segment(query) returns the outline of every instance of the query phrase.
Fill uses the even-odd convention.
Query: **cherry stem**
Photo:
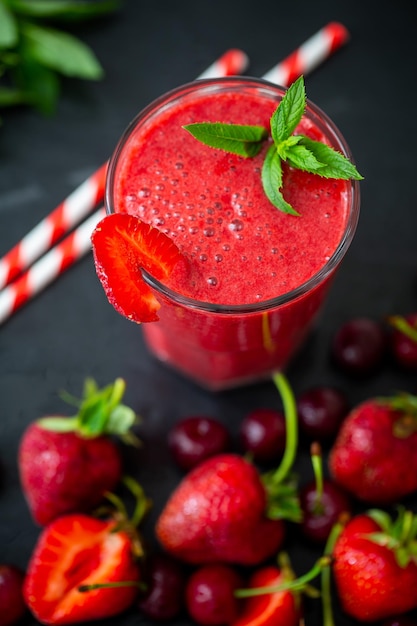
[[[135,581],[112,581],[114,582],[103,583],[98,583],[86,584],[78,586],[77,590],[82,593],[84,593],[95,590],[99,589],[108,588],[136,587],[143,591],[147,591],[147,586],[143,582]]]
[[[257,588],[238,589],[234,591],[234,595],[239,598],[243,598],[268,594],[276,593],[284,591],[301,591],[306,585],[306,584],[318,576],[324,569],[328,569],[331,562],[331,560],[328,556],[324,556],[319,559],[307,573],[296,579],[289,580],[278,585],[274,585]]]
[[[295,399],[291,388],[285,376],[282,373],[278,372],[272,375],[272,379],[280,394],[284,410],[285,423],[286,427],[286,443],[284,453],[279,466],[273,474],[273,482],[276,484],[282,482],[287,476],[293,465],[296,456],[298,444],[298,419]]]
[[[323,491],[323,477],[322,454],[320,444],[317,442],[312,443],[310,452],[316,488],[316,504],[318,507],[322,503]]]
[[[321,596],[323,620],[323,626],[335,626],[332,605],[331,582],[331,568],[327,567],[322,569],[321,576]],[[332,558],[334,547],[339,536],[344,527],[347,520],[347,516],[342,516],[338,522],[334,524],[329,534],[324,551],[324,556],[331,560]]]

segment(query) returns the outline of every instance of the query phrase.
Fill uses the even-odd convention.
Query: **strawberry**
[[[39,537],[29,561],[23,588],[24,599],[31,612],[42,624],[70,624],[110,617],[127,609],[135,601],[141,575],[137,560],[143,553],[136,527],[147,511],[148,503],[140,487],[130,479],[126,479],[127,486],[133,491],[137,498],[136,508],[131,520],[126,519],[124,508],[117,496],[112,496],[111,500],[118,503],[119,509],[106,519],[100,519],[81,513],[63,515],[44,528]]]
[[[155,530],[158,540],[165,550],[178,558],[190,563],[201,564],[218,561],[248,565],[258,564],[276,552],[284,539],[284,518],[299,521],[300,512],[295,487],[287,478],[295,456],[297,437],[297,419],[294,396],[283,374],[275,374],[273,379],[281,394],[283,400],[287,434],[286,447],[281,463],[277,470],[260,475],[254,465],[238,454],[228,453],[217,454],[201,462],[186,475],[170,496],[157,521]]]
[[[264,566],[253,573],[246,588],[235,590],[236,597],[243,598],[243,605],[237,619],[232,622],[230,626],[297,626],[302,623],[302,593],[316,599],[321,594],[308,583],[326,569],[329,569],[331,559],[325,556],[318,560],[309,571],[300,577],[296,578],[286,553],[281,553],[278,557],[278,566],[274,564]]]
[[[129,319],[138,323],[157,321],[160,304],[143,278],[142,270],[148,272],[152,278],[162,281],[168,278],[174,267],[179,261],[184,259],[178,248],[169,237],[157,229],[128,214],[110,214],[99,222],[91,237],[96,271],[109,301],[117,311]]]
[[[251,596],[246,599],[239,617],[233,622],[231,626],[299,626],[301,615],[301,606],[299,594],[286,590],[271,593]],[[250,579],[248,589],[279,586],[285,580],[280,569],[273,565],[269,565],[257,570]]]
[[[19,445],[19,469],[22,488],[32,516],[36,523],[43,526],[62,514],[76,511],[83,512],[89,511],[101,501],[105,492],[113,490],[121,477],[122,463],[120,450],[108,435],[117,434],[132,442],[134,436],[129,434],[128,430],[135,420],[135,413],[129,408],[120,404],[125,388],[124,380],[117,379],[115,383],[99,390],[93,380],[86,380],[83,400],[79,404],[78,413],[73,417],[46,417],[30,424],[23,434]]]
[[[358,498],[372,504],[386,504],[394,502],[417,490],[417,397],[405,393],[389,398],[373,398],[357,406],[345,419],[329,455],[329,468],[334,480]]]
[[[417,516],[401,508],[397,518],[394,522],[386,512],[374,509],[365,514],[357,515],[348,522],[336,540],[333,550],[333,572],[336,588],[344,611],[359,621],[372,622],[404,613],[417,607]]]

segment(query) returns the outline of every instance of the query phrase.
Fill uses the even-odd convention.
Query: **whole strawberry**
[[[397,518],[394,522],[386,512],[376,510],[354,517],[344,528],[336,541],[333,551],[333,573],[338,594],[344,611],[359,621],[372,622],[407,612],[417,607],[417,517],[401,508]]]
[[[295,487],[287,478],[295,455],[297,439],[297,419],[293,394],[283,374],[276,374],[274,380],[282,396],[285,410],[287,433],[286,448],[279,468],[261,476],[253,464],[241,456],[233,453],[218,454],[200,463],[186,475],[171,495],[156,523],[156,535],[164,549],[180,559],[190,563],[201,564],[219,561],[247,565],[258,564],[277,552],[283,541],[285,528],[283,519],[299,520],[300,512]]]
[[[417,397],[407,394],[401,394],[390,398],[377,398],[369,400],[356,407],[344,421],[329,455],[329,468],[334,480],[358,498],[372,504],[386,504],[394,502],[417,490]]]
[[[171,496],[157,522],[156,534],[164,549],[182,560],[193,563],[205,563],[219,561],[246,564],[257,564],[277,551],[283,541],[284,527],[282,520],[271,520],[266,517],[266,492],[255,467],[242,457],[232,454],[221,454],[204,461],[186,476]]]
[[[103,520],[81,513],[62,515],[44,528],[38,539],[29,562],[23,588],[24,599],[32,614],[43,624],[71,624],[107,618],[120,613],[132,605],[137,595],[141,573],[137,558],[143,556],[142,546],[136,530],[148,508],[148,502],[141,488],[131,479],[124,480],[136,497],[137,503],[131,520],[127,519],[123,503],[115,496],[110,499],[120,506]]]
[[[132,441],[134,437],[127,432],[135,420],[135,413],[129,408],[120,404],[125,388],[125,382],[118,378],[115,383],[99,390],[93,380],[86,380],[84,398],[79,405],[79,412],[73,417],[47,417],[30,424],[23,434],[19,448],[19,471],[23,491],[33,518],[40,525],[46,525],[60,515],[75,511],[84,512],[89,511],[101,501],[105,492],[112,491],[120,479],[122,471],[122,463],[120,451],[113,439],[108,435],[115,434]]]

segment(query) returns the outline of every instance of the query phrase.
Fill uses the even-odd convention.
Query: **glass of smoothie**
[[[218,390],[259,381],[286,367],[309,333],[323,305],[333,277],[351,243],[357,225],[360,201],[358,181],[325,178],[283,164],[283,195],[299,215],[287,214],[277,209],[266,196],[262,185],[261,170],[267,147],[254,157],[246,158],[204,145],[185,130],[184,126],[198,122],[218,122],[269,127],[271,116],[285,94],[285,89],[259,79],[234,77],[211,80],[200,80],[177,88],[150,104],[131,122],[116,148],[109,164],[106,193],[107,213],[128,213],[157,228],[173,240],[187,260],[187,271],[176,271],[164,285],[144,270],[142,275],[161,305],[158,321],[141,325],[149,351],[163,362],[210,390]],[[295,132],[328,144],[351,160],[348,144],[333,122],[314,104],[307,100],[305,113]]]

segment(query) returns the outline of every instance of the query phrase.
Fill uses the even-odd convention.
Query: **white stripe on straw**
[[[105,177],[107,162],[88,179],[31,231],[0,261],[0,287],[7,285],[0,293],[0,325],[22,306],[41,291],[75,262],[91,250],[91,235],[98,222],[105,216],[104,208],[97,211],[82,224],[53,248],[49,247],[68,230],[92,211],[95,206],[103,201],[104,195]],[[209,70],[213,78],[241,73],[247,68],[248,56],[239,50],[234,49],[228,51],[223,55],[197,78],[206,78]],[[12,283],[12,278],[19,274],[49,248],[50,249],[24,273]]]
[[[284,60],[272,68],[265,74],[263,75],[263,79],[282,86],[287,87],[301,75],[310,73],[320,64],[349,40],[350,35],[345,26],[337,22],[331,22],[321,29],[300,46]]]

